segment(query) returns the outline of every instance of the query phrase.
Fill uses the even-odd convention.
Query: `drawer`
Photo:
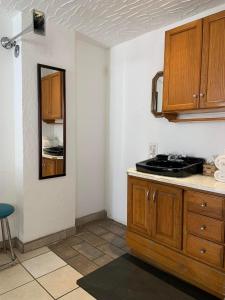
[[[214,219],[204,216],[189,212],[187,214],[187,227],[186,227],[188,232],[192,233],[204,238],[214,241],[220,242],[224,242],[224,222],[219,220]]]
[[[223,205],[224,199],[223,197],[215,196],[203,193],[189,191],[185,191],[185,200],[187,204],[187,209],[190,211],[194,212],[208,216],[221,219],[223,218]]]
[[[224,247],[215,243],[196,237],[192,235],[187,235],[186,250],[187,253],[201,260],[219,267],[223,267],[223,257]]]

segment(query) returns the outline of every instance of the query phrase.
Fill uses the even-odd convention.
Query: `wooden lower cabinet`
[[[47,158],[43,157],[42,160],[42,176],[45,177],[57,175],[63,174],[64,165],[63,160],[64,159],[55,159]]]
[[[152,235],[151,235],[154,240],[161,242],[166,245],[181,249],[182,245],[182,190],[180,189],[159,184],[153,184],[152,189]]]
[[[151,188],[151,186],[149,182],[144,180],[140,180],[133,178],[131,178],[128,183],[129,187],[128,188],[128,197],[129,201],[128,202],[128,227],[132,230],[139,233],[143,234],[147,236],[150,235],[150,219],[151,221],[150,212],[150,205],[149,196]]]
[[[182,223],[182,190],[164,185],[156,184],[147,181],[134,178],[130,178],[128,184],[128,228],[136,232],[139,232],[169,246],[172,246],[181,249]]]
[[[128,245],[134,254],[150,263],[171,273],[213,294],[222,299],[225,299],[224,234],[225,236],[224,223],[225,219],[223,210],[225,203],[224,197],[212,194],[201,192],[166,184],[157,183],[147,179],[138,178],[133,176],[128,176],[128,215],[127,238]]]

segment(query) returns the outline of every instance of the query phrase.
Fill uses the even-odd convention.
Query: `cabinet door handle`
[[[153,202],[157,201],[156,200],[156,191],[154,191],[153,194]]]
[[[207,207],[207,203],[206,202],[202,202],[201,205],[201,207]]]
[[[205,254],[206,253],[206,249],[201,249],[200,252],[201,254]]]
[[[201,231],[205,231],[207,228],[207,226],[205,225],[203,225],[200,227]]]
[[[149,199],[149,191],[150,193],[149,189],[146,194],[147,198],[148,201]]]
[[[200,97],[204,97],[206,95],[204,93],[200,93]]]
[[[198,95],[197,94],[193,94],[193,98],[198,98]]]

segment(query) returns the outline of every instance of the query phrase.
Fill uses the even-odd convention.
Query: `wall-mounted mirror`
[[[57,177],[66,175],[66,112],[65,105],[66,101],[65,88],[65,70],[59,68],[38,64],[38,87],[39,109],[39,179]]]
[[[158,71],[152,80],[152,93],[151,110],[152,114],[156,117],[163,117],[162,109],[163,99],[163,73],[161,70],[159,73]]]

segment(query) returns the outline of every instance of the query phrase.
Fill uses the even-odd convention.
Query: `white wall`
[[[76,217],[81,217],[105,209],[105,164],[106,128],[106,103],[108,50],[86,38],[78,34],[77,42],[76,61],[76,96],[77,100],[76,115],[76,134],[77,154],[76,158],[77,164],[77,210]]]
[[[14,74],[13,55],[11,51],[8,51],[1,47],[0,48],[0,109],[0,133],[1,131],[0,143],[0,203],[3,202],[10,203],[15,205],[16,201],[15,174],[14,169],[15,160],[15,156],[14,125],[14,91],[13,87],[14,83]],[[13,32],[13,22],[9,17],[4,11],[0,10],[0,37],[7,36],[12,36]],[[15,219],[15,214],[10,219],[12,227],[12,235],[15,236],[17,232],[16,227]]]
[[[72,30],[68,30],[59,25],[56,25],[48,21],[47,26],[46,36],[44,37],[31,34],[25,36],[22,40],[21,62],[22,66],[22,108],[23,152],[23,171],[24,175],[23,190],[23,230],[21,230],[19,238],[25,242],[74,226],[75,218],[75,117],[75,32]],[[57,178],[42,180],[38,180],[38,109],[37,86],[37,63],[45,64],[66,69],[66,99],[67,121],[67,176]],[[31,23],[30,16],[23,16],[23,28]]]
[[[163,70],[164,42],[165,30],[221,10],[225,9],[225,5],[200,14],[194,17],[153,32],[148,33],[131,41],[122,44],[111,49],[110,57],[111,61],[111,78],[110,82],[111,86],[110,98],[109,137],[107,200],[108,214],[113,218],[123,223],[126,223],[126,208],[127,204],[126,195],[126,171],[128,167],[134,166],[136,162],[146,159],[149,155],[149,143],[158,143],[160,153],[172,152],[176,152],[205,157],[225,152],[225,141],[224,137],[225,127],[225,123],[200,123],[174,124],[162,119],[157,119],[152,116],[150,112],[151,90],[151,81],[156,72]]]
[[[0,200],[15,204],[16,208],[16,214],[13,221],[13,236],[17,236],[24,243],[52,233],[74,226],[75,218],[105,209],[105,176],[106,114],[107,67],[108,51],[103,47],[80,35],[76,42],[75,37],[75,32],[47,21],[47,31],[45,37],[35,35],[31,33],[23,37],[20,42],[21,52],[19,58],[15,59],[12,51],[7,51],[0,47],[0,59],[1,63],[0,74],[1,108],[0,112],[1,136],[1,154],[0,177]],[[67,146],[67,176],[58,178],[42,180],[38,180],[38,108],[37,85],[37,62],[66,69]],[[13,36],[31,23],[30,15],[22,15],[18,12],[17,17],[1,16],[0,23],[1,36],[5,35]],[[75,80],[75,55],[77,49],[77,84]],[[76,157],[78,174],[78,188],[76,194]],[[77,208],[77,214],[75,214],[76,206],[76,197],[78,197]],[[76,111],[76,93],[78,98]]]

